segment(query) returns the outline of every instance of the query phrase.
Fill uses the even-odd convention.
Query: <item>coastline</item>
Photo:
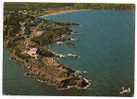
[[[62,10],[54,12],[44,15],[43,16],[43,17],[56,16],[54,15],[66,14],[78,12],[85,11],[91,11],[91,9],[70,9],[68,10]],[[82,79],[88,84],[86,86],[82,88],[83,87],[79,87],[76,85],[69,86],[69,84],[67,88],[55,88],[58,90],[66,90],[64,89],[68,90],[67,89],[75,88],[79,89],[84,90],[88,89],[91,85],[91,83],[88,79],[84,78]],[[55,55],[56,57],[56,54]],[[56,60],[57,60],[57,59],[56,58]],[[58,64],[59,64],[59,63],[58,62]],[[61,65],[61,64],[60,63],[60,65]],[[71,68],[70,67],[70,69],[71,69]]]
[[[43,17],[53,16],[61,14],[65,14],[70,13],[83,11],[91,11],[91,9],[82,9],[76,10],[78,9],[74,10],[75,9],[71,10],[62,10],[55,12],[50,13],[42,16],[45,16]]]
[[[35,23],[36,22],[32,23],[36,25],[35,27],[28,27],[35,29],[35,31],[31,31],[32,35],[30,33],[29,37],[25,37],[28,35],[23,33],[25,33],[24,29],[25,27],[24,23],[28,23],[25,21],[24,22],[16,21],[14,24],[15,27],[17,23],[21,24],[22,25],[18,28],[23,28],[22,30],[14,30],[18,32],[16,33],[14,37],[11,35],[10,34],[5,36],[5,38],[9,38],[15,39],[13,40],[19,39],[18,43],[14,47],[15,42],[9,42],[10,39],[9,40],[5,39],[5,41],[6,47],[10,49],[11,51],[11,55],[12,59],[16,61],[16,63],[22,64],[24,68],[25,72],[24,72],[26,76],[33,78],[40,82],[44,82],[48,85],[54,86],[58,89],[67,89],[74,88],[81,89],[85,89],[90,86],[90,82],[83,76],[83,78],[81,74],[76,74],[76,70],[72,70],[72,69],[68,67],[64,64],[59,63],[57,59],[59,57],[58,56],[51,52],[48,48],[44,49],[42,43],[38,43],[41,42],[43,42],[43,39],[47,39],[47,43],[44,43],[45,45],[46,46],[51,43],[57,42],[56,41],[57,37],[59,39],[57,40],[62,40],[61,36],[65,34],[68,35],[70,35],[70,33],[67,33],[72,31],[68,25],[63,23],[64,24],[58,24],[53,22],[51,23],[47,23],[47,21],[43,19],[44,20],[35,20],[39,22]],[[85,9],[81,10],[59,10],[54,13],[53,12],[47,15],[55,15],[65,13],[70,13],[80,11],[86,11],[89,9]],[[27,19],[31,18],[31,20],[29,21],[34,21],[34,19],[32,19],[36,17],[29,16],[23,12],[22,16],[26,17],[27,16]],[[39,35],[36,34],[42,31],[44,35],[42,36],[45,38],[40,38]],[[48,36],[46,35],[45,28],[48,28],[49,30]],[[13,14],[18,15],[17,18],[20,18],[20,13],[16,12]],[[35,37],[39,38],[37,42],[34,40],[36,39]],[[56,32],[53,30],[57,29],[60,30]],[[31,23],[31,22],[28,22],[29,26]],[[7,24],[11,24],[10,22]],[[7,30],[10,28],[6,28]],[[64,39],[67,37],[63,37]],[[53,26],[56,25],[56,27]],[[58,25],[59,29],[57,27]],[[40,28],[41,30],[41,31],[39,30]],[[52,38],[49,37],[53,36],[52,37]],[[72,54],[68,55],[71,56],[71,55]],[[43,26],[45,27],[40,27]],[[11,43],[11,47],[10,45]]]
[[[132,36],[130,32],[134,32],[133,28],[134,26],[134,19],[130,20],[135,16],[133,10],[124,10],[120,9],[115,11],[116,10],[111,11],[107,8],[104,15],[104,10],[100,11],[92,9],[84,9],[86,10],[80,9],[65,9],[60,10],[54,9],[52,13],[48,13],[46,9],[40,10],[40,12],[36,6],[34,10],[18,11],[24,13],[28,13],[31,17],[25,17],[21,14],[18,18],[18,13],[15,11],[11,12],[13,13],[15,12],[14,16],[10,18],[8,22],[4,20],[3,25],[4,30],[3,33],[3,42],[8,41],[10,45],[13,43],[14,46],[18,45],[22,46],[15,49],[17,53],[19,48],[22,52],[24,50],[23,46],[24,46],[23,42],[19,43],[22,38],[17,39],[17,36],[8,36],[5,40],[5,35],[9,34],[19,34],[18,29],[25,27],[28,31],[30,28],[30,22],[35,22],[36,23],[32,25],[37,27],[41,25],[43,27],[36,28],[40,31],[48,30],[44,34],[58,34],[62,32],[62,28],[55,28],[62,25],[62,27],[66,26],[71,26],[72,32],[67,34],[73,35],[68,37],[74,37],[75,41],[71,44],[57,42],[57,50],[54,46],[46,45],[50,43],[48,43],[44,46],[35,46],[34,43],[32,47],[39,48],[40,50],[44,48],[46,54],[51,53],[56,56],[56,54],[61,56],[64,55],[64,59],[58,57],[47,57],[42,57],[38,60],[29,63],[35,62],[35,64],[31,64],[31,66],[26,64],[20,63],[13,58],[9,56],[12,53],[10,47],[5,49],[6,45],[3,46],[4,51],[3,53],[4,57],[3,64],[3,94],[17,95],[21,94],[22,95],[53,95],[78,96],[82,95],[89,96],[99,96],[103,95],[108,96],[121,96],[128,97],[133,96],[134,92],[134,84],[133,73],[129,75],[128,73],[133,72],[133,67],[132,59],[126,58],[124,54],[122,54],[118,57],[112,56],[112,53],[105,53],[106,51],[110,51],[109,46],[104,46],[107,48],[104,50],[105,55],[102,54],[104,48],[103,44],[110,41],[110,39],[103,40],[104,37],[103,32],[107,38],[113,38],[117,32],[119,36],[124,33],[129,34],[124,37],[128,37]],[[49,81],[52,81],[57,78],[55,77],[58,73],[62,71],[61,69],[66,67],[75,71],[82,71],[84,81],[88,80],[89,82],[88,86],[83,88],[70,85],[65,81],[63,86],[66,85],[65,87],[56,87],[60,84],[49,84]],[[118,55],[123,51],[128,54],[126,56],[132,56],[132,53],[127,53],[129,50],[123,50],[125,49],[131,47],[128,42],[130,40],[118,38],[115,43],[115,38],[113,44],[114,45],[113,49],[116,50],[120,46],[116,46],[118,41],[121,46],[124,42],[128,43],[122,50],[118,51]],[[67,58],[67,61],[65,58],[68,52],[74,54],[82,55],[80,59],[73,59],[73,57]],[[46,67],[48,62],[53,62],[49,64],[54,65],[58,63],[59,65],[53,67],[55,68],[50,69],[51,65],[47,67],[51,70],[46,71],[44,67]],[[101,39],[99,42],[102,42],[101,46],[96,48],[91,52],[92,48],[97,44],[96,39]],[[106,65],[99,64],[100,58],[105,60],[111,57],[110,61],[107,61]],[[4,8],[4,19],[9,18],[5,15],[11,15],[10,10],[7,14],[8,10]],[[28,24],[24,26],[18,25],[21,18],[22,23],[26,22]],[[92,42],[93,47],[83,46],[87,44],[88,42]],[[108,24],[111,25],[117,29],[112,30],[108,28]],[[104,24],[100,33],[98,25]],[[36,22],[37,21],[42,20],[40,19],[45,19],[44,24],[41,24],[42,22]],[[115,58],[121,59],[122,57],[122,61],[115,62]],[[127,89],[131,90],[127,93],[122,92]],[[18,86],[21,79],[22,83],[23,81],[22,86]],[[113,24],[117,20],[110,20],[112,19],[117,19],[118,24]],[[71,25],[74,22],[79,24],[75,26]],[[126,73],[121,71],[122,68],[126,70]],[[71,47],[67,51],[66,46]],[[99,68],[105,68],[105,70],[101,69],[97,72]],[[45,80],[51,76],[52,78],[49,80]],[[32,59],[27,57],[23,60],[29,59],[28,60]],[[111,80],[112,76],[117,79]],[[38,62],[43,64],[37,66]],[[93,53],[98,51],[100,53],[93,54]],[[114,71],[120,71],[119,74]],[[35,16],[36,21],[32,18]],[[87,57],[90,53],[92,56]],[[114,16],[109,13],[107,12],[111,12]],[[60,50],[60,47],[63,47],[63,49]],[[86,49],[87,54],[86,52],[82,49]],[[56,52],[55,55],[52,50]],[[30,36],[23,36],[29,38],[29,37]],[[94,17],[94,11],[96,14]],[[127,24],[131,26],[127,27]],[[123,26],[120,29],[119,26]],[[99,58],[96,60],[93,58]],[[56,70],[60,70],[57,73]],[[57,33],[56,30],[60,31]],[[115,14],[118,12],[120,14]],[[102,17],[100,21],[100,16]],[[48,26],[50,28],[50,32],[49,30]],[[31,29],[36,29],[35,27]],[[6,32],[10,30],[11,32]],[[26,54],[22,56],[27,56]],[[31,91],[27,89],[32,89]],[[11,31],[14,30],[14,33]],[[24,33],[27,34],[27,31]],[[100,35],[103,35],[101,38]],[[120,63],[123,62],[123,65]],[[122,81],[117,80],[121,79]],[[38,52],[35,54],[39,54]],[[131,63],[129,67],[129,63]],[[127,76],[126,78],[123,76]],[[57,37],[60,38],[61,36]]]

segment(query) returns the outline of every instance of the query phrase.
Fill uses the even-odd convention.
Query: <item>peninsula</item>
[[[71,40],[70,36],[73,31],[70,29],[75,25],[79,25],[76,23],[72,23],[66,22],[68,23],[59,22],[55,22],[48,20],[42,18],[37,16],[31,15],[31,13],[29,13],[29,10],[21,10],[17,11],[7,11],[4,16],[4,47],[8,48],[10,53],[11,59],[22,65],[24,68],[24,73],[25,75],[33,78],[40,82],[45,83],[48,85],[50,85],[54,86],[58,89],[66,89],[73,88],[73,87],[81,89],[85,89],[90,86],[90,82],[84,77],[83,77],[82,73],[77,71],[70,68],[64,64],[60,63],[59,59],[64,57],[63,55],[58,53],[52,52],[52,49],[49,48],[49,45],[54,43],[59,44],[65,42],[69,45],[74,46],[74,44]],[[77,57],[77,55],[69,54],[68,55],[68,56]]]

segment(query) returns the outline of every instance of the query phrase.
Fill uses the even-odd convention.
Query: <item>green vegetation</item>
[[[46,8],[59,7],[70,6],[74,5],[72,3],[66,4],[68,3],[36,3],[24,2],[20,3],[22,2],[5,2],[4,5],[4,9],[7,10],[28,10],[29,9],[34,10],[38,9],[36,10],[41,10],[42,8]]]
[[[50,8],[63,7],[70,7],[74,9],[108,9],[121,10],[119,9],[133,10],[135,9],[135,5],[133,4],[111,4],[95,3],[35,3],[21,2],[23,3],[15,2],[5,2],[4,5],[4,9],[7,10],[29,10],[29,9],[33,10],[37,9],[38,10]]]
[[[12,59],[21,64],[24,66],[25,72],[27,72],[27,74],[31,75],[32,78],[36,78],[36,80],[44,82],[46,81],[48,84],[56,86],[58,88],[68,88],[68,86],[79,87],[77,88],[82,88],[86,87],[89,83],[88,81],[83,78],[78,77],[74,75],[74,71],[70,69],[59,63],[58,64],[58,59],[59,57],[48,48],[48,45],[55,43],[58,41],[62,42],[66,40],[66,36],[69,37],[71,31],[72,31],[70,27],[73,25],[78,25],[74,23],[67,23],[55,22],[51,21],[35,16],[30,15],[34,12],[29,10],[25,11],[20,10],[16,11],[11,11],[5,10],[7,11],[4,15],[4,45],[9,49]],[[36,12],[38,12],[37,9]]]
[[[74,4],[73,7],[77,9],[77,8],[90,9],[102,9],[100,10],[107,9],[105,10],[109,9],[108,10],[114,9],[112,10],[120,10],[124,9],[127,10],[131,10],[135,9],[135,5],[133,4],[100,4],[102,3],[98,4],[100,3],[96,4],[98,3],[87,4],[83,4],[77,3],[78,4]]]

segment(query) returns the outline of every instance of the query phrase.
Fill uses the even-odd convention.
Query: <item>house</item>
[[[38,48],[29,48],[29,50],[25,51],[25,53],[32,57],[36,59],[38,58],[38,53],[37,55]]]

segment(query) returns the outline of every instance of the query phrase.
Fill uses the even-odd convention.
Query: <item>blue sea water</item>
[[[5,49],[4,53],[4,57],[3,86],[3,92],[6,94],[11,94],[34,95],[63,95],[67,96],[72,95],[101,96],[118,96],[122,86],[131,88],[131,92],[129,95],[133,95],[134,83],[134,29],[135,15],[134,11],[122,10],[117,11],[111,10],[93,10],[91,11],[84,11],[71,13],[63,14],[47,17],[44,17],[52,20],[57,21],[78,23],[81,25],[72,27],[73,31],[77,32],[78,34],[72,35],[77,39],[75,42],[76,46],[73,48],[68,48],[66,45],[62,46],[56,46],[58,45],[51,46],[56,52],[61,53],[75,53],[81,56],[79,59],[73,59],[69,58],[62,60],[63,63],[74,69],[83,71],[84,69],[89,73],[85,76],[92,81],[91,87],[86,90],[81,90],[73,89],[62,91],[58,91],[53,87],[47,86],[36,81],[30,78],[24,77],[22,67],[14,62],[8,59],[9,55]]]

